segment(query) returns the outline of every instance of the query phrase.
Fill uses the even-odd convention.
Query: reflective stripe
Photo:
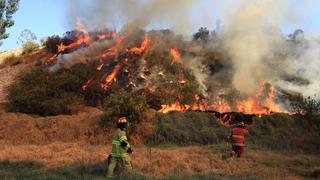
[[[120,142],[128,140],[127,139],[127,137],[125,136],[123,136],[119,138],[119,140]]]
[[[232,135],[232,138],[239,138],[243,139],[245,137],[241,135]]]
[[[236,143],[230,143],[234,146],[246,146],[244,144]]]
[[[113,147],[114,145],[115,151],[116,152],[111,153],[112,157],[121,157],[120,146],[121,142],[120,144],[120,141],[114,140],[112,142]]]
[[[120,145],[121,144],[120,141],[114,140],[112,142],[113,145]]]
[[[121,154],[117,153],[111,153],[111,156],[114,157],[121,157]]]
[[[130,147],[130,145],[128,143],[124,149],[126,152]]]

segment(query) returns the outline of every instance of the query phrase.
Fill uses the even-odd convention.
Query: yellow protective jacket
[[[113,138],[112,145],[112,149],[111,156],[114,157],[127,157],[128,155],[128,153],[127,152],[130,147],[130,145],[127,139],[125,131],[124,131],[119,128],[118,128],[115,133]]]

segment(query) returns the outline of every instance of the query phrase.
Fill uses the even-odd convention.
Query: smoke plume
[[[298,46],[292,48],[287,37],[281,32],[280,28],[291,23],[298,23],[304,20],[302,13],[307,11],[315,0],[305,0],[302,5],[293,4],[300,2],[285,0],[248,0],[230,1],[228,0],[223,2],[215,0],[210,1],[182,0],[98,0],[89,2],[81,1],[70,1],[67,10],[69,18],[69,24],[74,24],[79,17],[89,31],[101,29],[108,27],[121,28],[122,33],[126,34],[130,34],[134,33],[136,29],[145,28],[158,28],[168,27],[180,34],[185,34],[195,30],[195,26],[203,25],[204,26],[211,25],[216,21],[215,12],[209,8],[214,7],[220,11],[223,24],[223,28],[219,29],[223,44],[223,49],[230,55],[234,72],[232,74],[230,86],[238,90],[243,94],[252,95],[261,80],[276,84],[282,88],[300,92],[305,95],[311,95],[316,94],[320,84],[319,73],[320,62],[319,41],[304,39],[306,46]],[[203,71],[203,67],[196,60],[196,64],[191,61],[193,63],[186,63],[190,68],[201,86],[201,90],[207,90],[205,82],[212,76],[207,71]],[[284,76],[292,76],[307,80],[310,83],[301,85],[283,79]],[[283,54],[293,52],[299,52],[297,56],[291,55],[281,59],[274,54]],[[80,52],[87,54],[92,52]],[[195,13],[198,18],[195,18]]]

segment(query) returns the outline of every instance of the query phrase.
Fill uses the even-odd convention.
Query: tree
[[[0,40],[2,40],[8,38],[9,34],[9,33],[6,32],[6,29],[9,28],[14,25],[14,21],[12,20],[12,16],[18,9],[19,0],[0,0]],[[3,42],[0,42],[0,46],[2,43]]]
[[[204,42],[206,43],[208,41],[209,37],[209,33],[210,33],[208,29],[205,27],[201,27],[198,31],[198,32],[193,35],[193,40],[195,41],[199,40]]]
[[[17,44],[23,44],[29,41],[36,41],[37,39],[37,35],[36,37],[35,33],[28,29],[24,29],[20,34],[18,38]]]

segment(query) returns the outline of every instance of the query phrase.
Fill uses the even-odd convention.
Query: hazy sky
[[[21,31],[25,29],[29,29],[33,31],[39,39],[43,37],[54,35],[61,35],[65,32],[72,29],[72,26],[67,23],[71,21],[66,17],[67,6],[65,5],[71,1],[75,3],[82,1],[86,1],[92,3],[97,0],[21,0],[19,9],[14,15],[15,25],[7,31],[10,33],[9,38],[3,41],[3,45],[0,46],[0,50],[4,50],[17,47],[17,39]],[[314,1],[314,3],[308,6],[307,10],[299,11],[299,7],[306,1],[302,0],[292,0],[292,11],[298,11],[302,18],[300,22],[284,24],[281,28],[284,33],[287,34],[291,33],[294,29],[301,28],[308,34],[318,33],[320,30],[320,0]],[[219,6],[215,6],[215,0],[197,0],[200,2],[194,8],[194,12],[192,16],[199,26],[206,26],[211,29],[214,27],[215,21],[219,19],[223,22],[222,11],[228,8],[236,5],[237,0],[225,0],[224,7]],[[201,18],[212,18],[212,24],[201,24]],[[198,12],[201,12],[205,10],[208,17],[200,16]],[[161,25],[153,24],[152,28],[161,28]],[[190,30],[191,33],[197,30],[197,29]]]

